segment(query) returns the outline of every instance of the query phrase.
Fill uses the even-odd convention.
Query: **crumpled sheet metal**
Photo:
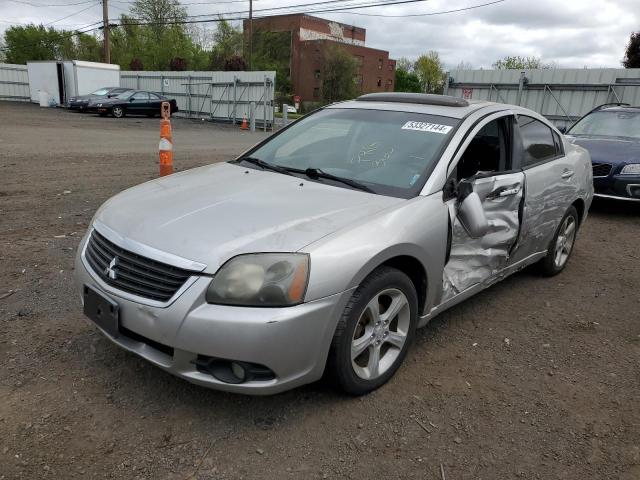
[[[523,195],[523,189],[517,194],[512,196],[486,200],[487,194],[502,185],[499,184],[485,184],[474,190],[484,199],[483,204],[489,224],[489,230],[483,237],[475,239],[469,236],[456,215],[456,201],[450,201],[449,207],[452,223],[452,240],[450,258],[444,269],[443,276],[443,295],[442,302],[449,300],[456,295],[477,284],[491,281],[499,271],[505,267],[509,259],[511,249],[518,236],[520,222],[518,215],[519,206]]]

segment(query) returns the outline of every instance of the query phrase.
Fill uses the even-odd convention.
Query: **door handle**
[[[506,189],[501,191],[498,193],[498,197],[505,197],[515,195],[519,193],[520,192],[520,188],[519,187],[515,187],[515,188]]]
[[[497,189],[485,198],[490,199],[502,198],[515,195],[519,193],[521,189],[520,185],[514,185],[516,186],[504,187]]]
[[[561,178],[566,179],[570,178],[574,175],[574,171],[573,170],[569,170],[567,169],[566,171],[565,169],[561,175]]]

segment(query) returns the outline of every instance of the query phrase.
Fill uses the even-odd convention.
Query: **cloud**
[[[434,16],[396,18],[360,15],[349,13],[314,13],[316,15],[367,28],[367,46],[388,50],[392,58],[406,57],[414,58],[429,50],[437,50],[445,63],[450,69],[462,61],[470,63],[475,67],[489,68],[498,59],[508,55],[539,56],[546,62],[554,62],[563,67],[619,67],[631,32],[640,28],[640,11],[637,0],[529,0],[507,0],[502,3],[468,11]],[[46,23],[79,11],[82,6],[40,8],[4,0],[0,1],[0,18],[4,22],[12,21]],[[422,2],[378,8],[360,9],[358,13],[398,15],[435,12],[477,5],[488,0],[430,0]],[[191,15],[233,12],[247,8],[244,3],[212,4],[206,5],[189,5],[188,10]],[[101,20],[101,6],[96,7],[59,22],[56,26],[81,26]],[[315,0],[254,0],[255,10],[286,5],[311,3]],[[113,4],[110,13],[113,18],[120,15],[125,4]],[[0,32],[8,27],[8,23],[0,23]],[[199,2],[184,0],[185,4]]]

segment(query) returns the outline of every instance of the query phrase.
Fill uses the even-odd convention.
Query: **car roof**
[[[637,113],[640,112],[640,106],[617,105],[615,106],[608,106],[597,109],[589,113],[592,113],[604,111],[611,112],[633,112]]]
[[[326,108],[342,108],[393,111],[428,114],[462,119],[477,110],[484,108],[493,107],[497,110],[519,107],[485,101],[471,100],[466,100],[456,97],[442,95],[420,94],[411,94],[395,92],[363,95],[354,100],[332,104]]]

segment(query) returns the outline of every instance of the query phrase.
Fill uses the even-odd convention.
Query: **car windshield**
[[[408,198],[416,194],[432,170],[459,120],[447,117],[407,112],[386,111],[366,109],[328,108],[301,119],[257,149],[249,152],[246,156],[280,166],[303,170],[318,169],[325,173],[358,182],[377,193]]]
[[[106,88],[101,88],[91,93],[91,95],[102,96],[107,95],[107,94],[110,90]]]
[[[592,135],[605,136],[628,137],[640,139],[640,111],[636,112],[630,111],[600,111],[589,114],[574,125],[568,132],[569,135]]]
[[[132,96],[136,92],[132,90],[128,90],[116,96],[115,98],[120,99],[127,99]]]

